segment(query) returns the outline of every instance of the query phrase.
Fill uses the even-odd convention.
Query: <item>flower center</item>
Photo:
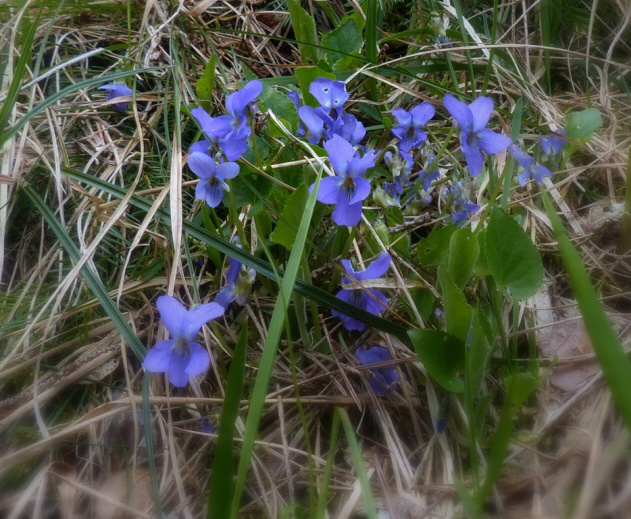
[[[187,359],[190,355],[190,348],[187,341],[183,338],[178,338],[173,348],[173,353],[181,358]]]
[[[479,138],[476,132],[471,132],[469,133],[468,133],[466,141],[470,148],[471,147],[479,147]]]
[[[353,197],[355,193],[356,189],[356,185],[353,178],[351,177],[346,177],[343,182],[342,186],[341,186],[345,193],[345,195],[348,201],[350,201]]]

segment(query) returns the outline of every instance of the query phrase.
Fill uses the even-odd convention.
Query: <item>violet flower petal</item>
[[[203,325],[209,321],[217,318],[224,314],[224,308],[216,303],[208,303],[197,306],[193,309],[188,311],[182,320],[181,328],[182,332],[181,336],[188,341],[192,341],[199,332]]]
[[[467,105],[461,102],[451,95],[450,94],[446,94],[443,99],[443,103],[445,107],[458,123],[461,128],[464,132],[469,132],[473,130],[474,122],[473,114]]]
[[[473,117],[473,131],[478,132],[483,130],[487,125],[493,110],[494,106],[493,100],[488,97],[479,97],[468,105],[468,109],[470,110]]]
[[[487,154],[493,155],[505,150],[512,143],[512,139],[509,137],[492,131],[488,129],[483,129],[478,133],[479,143],[479,147]]]
[[[179,352],[174,350],[169,364],[168,373],[169,381],[176,387],[184,387],[188,384],[189,378],[186,368],[188,365],[189,358],[188,351],[184,352]]]
[[[333,204],[337,203],[338,194],[340,189],[341,178],[337,176],[327,177],[321,180],[319,190],[317,196],[317,200],[323,203],[328,204]]]
[[[216,172],[216,164],[213,158],[204,153],[194,152],[189,155],[188,162],[189,168],[198,176],[203,180],[215,176]]]
[[[354,277],[359,281],[381,278],[385,274],[389,268],[391,263],[391,256],[386,252],[382,252],[365,270],[354,273]]]
[[[185,370],[188,375],[192,377],[196,376],[205,371],[210,366],[210,360],[208,351],[199,344],[195,342],[190,342],[189,345],[190,350],[188,364]]]
[[[167,371],[169,366],[172,354],[173,348],[176,344],[176,340],[170,339],[159,342],[151,348],[143,361],[143,368],[151,372],[156,372],[158,373]]]
[[[171,336],[177,338],[181,336],[182,324],[184,318],[187,312],[186,308],[175,298],[167,295],[164,295],[157,298],[156,304],[160,314],[160,316]]]

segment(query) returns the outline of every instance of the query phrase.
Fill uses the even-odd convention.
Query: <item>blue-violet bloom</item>
[[[157,303],[158,310],[171,338],[158,343],[149,351],[143,362],[143,367],[150,372],[168,372],[169,381],[176,387],[184,387],[188,383],[189,377],[193,377],[205,371],[211,362],[206,348],[193,341],[204,324],[223,315],[225,308],[215,303],[202,304],[191,310],[187,310],[182,304],[173,297],[164,295],[158,298]]]
[[[229,114],[213,118],[201,108],[192,109],[191,113],[199,123],[204,133],[209,140],[218,145],[229,161],[237,160],[247,149],[247,140],[251,133],[247,120],[247,110],[260,94],[262,90],[262,83],[256,79],[247,83],[244,88],[226,97],[226,110]]]
[[[346,92],[345,83],[340,81],[336,81],[326,78],[319,77],[310,84],[309,89],[310,94],[317,100],[324,111],[328,114],[335,109],[338,116],[342,110],[344,103],[349,99],[349,94]]]
[[[468,217],[469,215],[479,211],[480,207],[478,204],[473,203],[469,200],[465,189],[461,182],[458,182],[450,188],[449,193],[451,197],[451,202],[452,216],[457,224],[464,222]]]
[[[336,175],[322,179],[316,200],[326,204],[336,204],[332,217],[336,224],[343,226],[355,226],[360,222],[362,211],[362,201],[368,197],[371,189],[370,182],[361,176],[376,163],[374,151],[368,151],[363,156],[358,158],[352,145],[338,135],[334,135],[332,139],[324,143],[324,147],[327,152],[334,171]]]
[[[421,145],[427,138],[426,132],[421,129],[435,114],[435,109],[429,102],[425,101],[412,109],[409,112],[401,108],[395,109],[392,113],[399,123],[399,125],[391,129],[392,133],[400,140],[399,149],[406,152]]]
[[[544,177],[551,177],[551,172],[547,167],[534,163],[534,158],[526,153],[524,153],[518,145],[511,145],[510,150],[511,154],[520,166],[522,170],[518,175],[518,181],[521,187],[526,185],[528,179],[533,178],[538,185],[542,185]]]
[[[548,138],[540,137],[540,145],[541,149],[545,155],[549,157],[554,159],[562,150],[565,145],[567,134],[566,130],[561,129],[556,132],[551,134]]]
[[[358,307],[374,315],[381,315],[387,305],[387,300],[383,293],[378,290],[370,288],[362,289],[342,289],[336,295],[337,298],[350,304]],[[350,260],[342,260],[342,263],[348,275],[343,277],[342,284],[349,284],[378,278],[385,274],[389,267],[392,259],[388,253],[382,252],[377,259],[372,262],[369,267],[362,271],[354,271]],[[354,330],[361,331],[365,329],[366,325],[362,322],[352,318],[333,310],[332,314],[337,317],[340,318],[345,328],[350,331]]]
[[[438,169],[434,169],[430,171],[421,171],[419,174],[419,179],[421,180],[424,191],[428,191],[432,183],[440,177],[440,173]],[[435,155],[430,154],[427,159],[426,163],[428,168],[432,164],[435,159]]]
[[[194,152],[189,155],[188,164],[190,168],[201,179],[196,187],[196,199],[205,200],[208,205],[213,208],[217,207],[222,201],[224,191],[231,191],[225,180],[235,178],[239,173],[239,165],[233,162],[228,162],[216,164],[214,159],[204,153],[198,152]]]
[[[99,90],[107,90],[108,92],[107,100],[109,101],[116,98],[126,96],[130,96],[134,92],[130,88],[123,84],[119,83],[112,83],[98,87]],[[125,101],[126,102],[113,103],[113,108],[120,112],[125,112],[129,104],[129,101]]]
[[[226,277],[226,284],[215,298],[215,302],[219,304],[227,310],[232,302],[236,301],[242,305],[247,304],[249,294],[251,286],[254,282],[256,276],[254,269],[242,268],[242,263],[235,259],[228,257],[229,268]]]
[[[397,389],[399,382],[399,375],[397,369],[393,366],[387,366],[373,369],[368,381],[371,388],[376,395],[383,395],[390,389]],[[393,357],[387,348],[377,346],[365,348],[360,348],[356,351],[356,355],[361,365],[368,365],[391,361]]]
[[[488,97],[480,97],[476,99],[469,105],[464,104],[448,93],[444,97],[443,102],[445,107],[457,122],[461,130],[461,147],[466,159],[470,175],[475,176],[481,172],[484,160],[482,151],[490,155],[499,153],[507,148],[513,142],[509,137],[492,131],[486,128],[494,106],[492,99]]]

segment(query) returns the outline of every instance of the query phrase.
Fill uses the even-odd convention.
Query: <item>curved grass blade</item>
[[[385,333],[395,336],[407,345],[411,345],[405,328],[388,320],[378,317],[350,304],[344,302],[329,293],[302,280],[298,279],[295,284],[295,289],[303,295],[330,309],[338,311],[353,318],[360,320]],[[265,260],[252,255],[200,226],[185,220],[182,227],[189,235],[252,268],[258,273],[274,281],[277,279],[273,270]],[[101,190],[120,199],[126,195],[125,190],[112,184],[78,171],[63,167],[62,172],[69,177]],[[147,211],[152,207],[152,202],[134,194],[129,200],[129,204],[142,210]],[[169,212],[161,209],[156,212],[156,216],[166,225],[170,225],[170,219]],[[282,279],[285,273],[278,271],[279,275]]]
[[[31,22],[26,13],[23,15],[22,24],[28,29],[22,42],[22,51],[15,68],[12,81],[8,91],[7,97],[2,106],[0,113],[0,134],[1,136],[7,123],[14,105],[18,97],[23,77],[26,74],[27,66],[31,61],[32,53],[32,46],[35,34],[38,28],[38,24],[43,7],[42,4],[36,18],[35,22]]]
[[[631,431],[631,394],[629,390],[629,382],[631,378],[631,365],[619,339],[613,328],[593,287],[579,254],[566,234],[563,224],[555,209],[549,196],[546,192],[542,192],[543,200],[555,234],[566,270],[595,353],[602,368],[605,379],[612,393],[618,408],[627,426]]]

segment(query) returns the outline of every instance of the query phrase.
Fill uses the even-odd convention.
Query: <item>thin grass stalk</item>
[[[631,431],[631,394],[629,390],[629,381],[631,381],[631,365],[619,339],[610,322],[592,284],[579,254],[574,247],[566,233],[561,220],[557,213],[547,192],[541,192],[544,202],[559,248],[568,277],[573,290],[586,328],[606,381],[613,395],[614,400],[627,426]]]

